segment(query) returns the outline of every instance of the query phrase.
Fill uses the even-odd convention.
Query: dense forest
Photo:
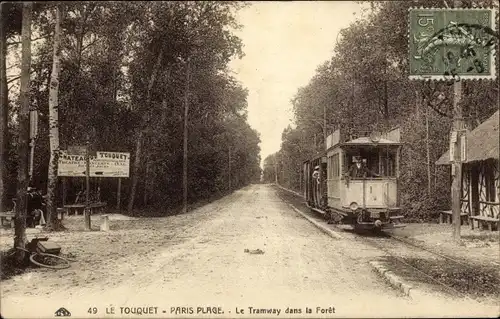
[[[228,66],[231,59],[242,57],[242,41],[232,32],[239,28],[235,18],[237,11],[247,4],[237,2],[82,2],[1,3],[0,49],[1,127],[0,188],[2,207],[11,209],[11,199],[29,184],[49,194],[49,209],[61,204],[63,179],[57,177],[54,170],[59,150],[89,142],[93,151],[130,152],[130,177],[122,180],[122,202],[130,211],[136,207],[173,208],[181,206],[183,199],[183,138],[187,138],[187,169],[188,201],[192,203],[234,190],[260,178],[260,136],[247,122],[247,91],[232,75]],[[117,178],[92,178],[91,190],[112,206],[117,202]],[[38,110],[38,136],[35,142],[33,173],[30,182],[25,178],[29,153],[28,140],[29,124],[28,111]],[[77,192],[84,190],[84,178],[66,178],[67,201],[74,201]]]
[[[351,129],[378,130],[399,127],[404,145],[401,161],[401,198],[406,217],[410,220],[425,220],[438,208],[450,208],[450,173],[448,168],[434,165],[435,161],[447,150],[452,119],[453,86],[443,81],[411,81],[408,77],[408,8],[413,7],[445,7],[453,5],[453,1],[390,1],[386,2],[372,2],[360,18],[342,31],[338,39],[332,38],[333,56],[318,67],[315,75],[306,86],[299,89],[291,102],[295,116],[295,126],[284,129],[280,151],[264,159],[264,179],[268,182],[275,182],[276,176],[280,185],[300,191],[300,171],[302,162],[324,150],[324,137],[336,129],[347,130]],[[498,76],[496,80],[464,81],[462,95],[462,108],[469,130],[473,128],[493,114],[499,107],[497,101],[499,82]],[[462,8],[499,6],[497,1],[462,1]]]

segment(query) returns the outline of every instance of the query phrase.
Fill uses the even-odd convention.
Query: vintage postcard
[[[7,318],[380,318],[499,317],[500,268],[499,61],[499,3],[495,0],[417,0],[401,1],[101,1],[1,2],[0,16],[0,316]]]

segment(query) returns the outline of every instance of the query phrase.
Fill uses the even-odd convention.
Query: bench
[[[58,208],[56,209],[58,217],[61,221],[64,219],[64,214],[67,214],[68,210],[65,208]]]
[[[65,208],[69,216],[73,211],[75,215],[79,215],[79,210],[83,215],[83,212],[86,206],[85,204],[71,204],[69,205],[64,205],[64,207]],[[91,215],[95,209],[96,210],[100,211],[104,208],[106,207],[107,203],[105,202],[93,202],[95,203],[90,203]]]
[[[493,230],[493,225],[496,224],[497,226],[497,230],[499,229],[500,223],[500,218],[496,218],[485,216],[478,215],[476,216],[470,216],[471,222],[471,229],[474,229],[474,221],[477,221],[479,229],[482,225],[484,229],[485,224],[487,224],[488,230],[491,231]]]
[[[107,205],[107,203],[105,202],[95,202],[90,204],[91,211],[97,210],[98,212],[102,212]]]
[[[78,211],[79,213],[80,209],[82,214],[85,207],[85,204],[71,204],[69,205],[64,205],[64,209],[66,209],[67,214],[70,215],[74,213],[75,215],[79,215]]]
[[[439,220],[440,223],[447,223],[451,224],[453,219],[453,215],[452,210],[446,210],[444,211],[440,211],[440,215]],[[468,213],[462,212],[461,211],[460,217],[461,221],[461,225],[465,224],[463,223],[469,224],[469,217]]]
[[[4,221],[10,219],[10,224],[11,228],[14,228],[14,222],[15,212],[11,211],[6,211],[8,212],[0,212],[0,218],[2,228],[4,225]]]
[[[4,221],[8,219],[10,219],[10,224],[11,228],[14,228],[14,222],[16,206],[16,200],[14,199],[12,199],[13,205],[12,209],[9,211],[4,212],[0,212],[0,221],[1,225],[0,226],[3,227],[4,225]]]

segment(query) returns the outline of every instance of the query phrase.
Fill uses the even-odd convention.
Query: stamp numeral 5
[[[423,13],[421,14],[419,14],[418,17],[420,17],[418,21],[419,26],[424,27],[428,26],[430,21],[431,24],[433,24],[434,19],[428,17],[433,17],[433,14],[431,13],[426,13],[428,14]],[[422,24],[422,22],[425,18],[425,24]]]

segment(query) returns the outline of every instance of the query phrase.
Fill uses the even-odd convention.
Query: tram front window
[[[380,177],[380,175],[368,167],[366,159],[359,157],[354,157],[353,159],[353,163],[349,169],[348,173],[349,177],[353,178],[354,179],[358,178],[375,177]]]
[[[346,152],[346,160],[345,162],[350,164],[348,167],[346,164],[346,170],[345,175],[351,179],[374,178],[395,177],[395,163],[396,151],[391,149],[387,149],[373,149],[368,152],[367,151],[363,152],[356,151]]]

